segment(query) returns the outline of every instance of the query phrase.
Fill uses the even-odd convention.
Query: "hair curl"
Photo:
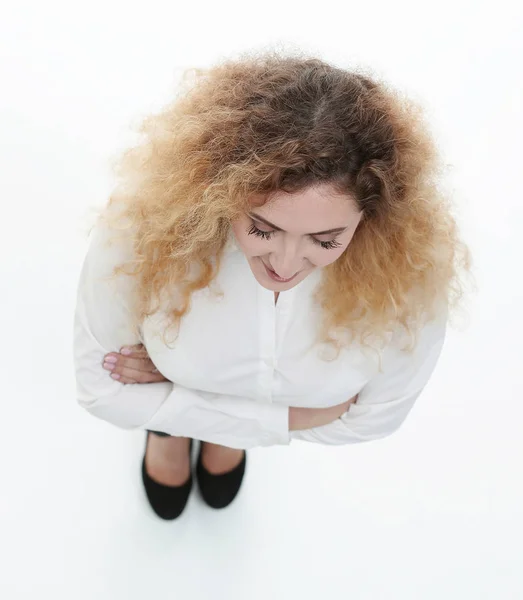
[[[250,208],[250,196],[278,191],[298,192],[310,186],[328,183],[354,200],[364,215],[346,251],[326,268],[316,296],[324,318],[318,339],[340,348],[341,342],[330,334],[339,330],[366,345],[371,337],[383,340],[400,323],[409,332],[413,349],[418,329],[442,304],[454,309],[464,293],[459,271],[470,269],[470,251],[460,240],[447,195],[441,188],[442,166],[419,105],[361,69],[343,70],[314,57],[292,56],[269,52],[246,54],[207,69],[186,69],[176,98],[139,124],[144,140],[124,152],[114,166],[120,179],[102,215],[117,229],[130,229],[136,257],[113,271],[138,277],[135,311],[136,324],[157,310],[162,291],[178,285],[180,305],[167,307],[171,326],[177,325],[190,307],[191,293],[210,285],[218,271],[232,221]],[[188,277],[188,264],[198,265],[196,277]]]

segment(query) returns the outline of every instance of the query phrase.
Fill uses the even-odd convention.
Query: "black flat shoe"
[[[225,508],[234,500],[238,493],[245,473],[246,465],[246,451],[244,451],[244,456],[240,464],[231,471],[221,474],[215,475],[206,470],[202,462],[202,450],[203,442],[200,446],[196,468],[196,474],[201,494],[205,502],[211,507],[216,509]]]
[[[145,458],[147,447],[147,441],[150,433],[148,430],[146,441],[146,448],[142,462],[142,478],[146,494],[150,505],[153,510],[161,519],[168,520],[173,520],[180,516],[186,506],[193,484],[192,470],[188,480],[180,486],[173,486],[163,485],[153,480],[146,471]],[[190,455],[192,456],[193,441],[191,438],[190,447]]]

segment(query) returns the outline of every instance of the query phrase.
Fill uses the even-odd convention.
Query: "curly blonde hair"
[[[191,293],[210,285],[217,274],[233,221],[251,208],[250,196],[279,191],[298,192],[310,186],[328,183],[337,191],[353,198],[364,215],[346,251],[325,269],[316,296],[323,320],[318,339],[339,348],[344,344],[333,333],[340,330],[365,345],[371,338],[384,340],[399,323],[407,329],[413,349],[419,327],[441,307],[455,308],[464,293],[460,273],[470,270],[469,249],[460,241],[448,198],[440,187],[442,167],[419,105],[363,70],[344,70],[313,57],[283,55],[270,50],[223,62],[208,69],[186,69],[176,97],[155,114],[145,117],[138,128],[144,140],[121,154],[114,167],[121,179],[101,215],[116,229],[131,231],[135,259],[115,269],[114,274],[124,273],[137,277],[134,317],[137,325],[158,309],[161,293],[176,285],[182,302],[168,307],[169,327],[177,326],[190,307]],[[188,277],[190,263],[199,266],[196,277]]]

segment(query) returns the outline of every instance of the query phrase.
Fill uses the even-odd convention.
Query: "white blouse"
[[[389,435],[399,428],[432,374],[443,346],[447,321],[447,310],[422,329],[416,348],[412,354],[399,350],[400,334],[391,336],[382,355],[381,372],[376,356],[356,344],[342,350],[338,358],[330,362],[322,360],[318,353],[327,344],[311,345],[321,314],[311,295],[321,279],[322,269],[317,269],[292,289],[280,293],[276,306],[273,291],[263,288],[256,280],[244,255],[237,245],[232,234],[225,250],[220,271],[211,286],[192,295],[190,311],[182,319],[177,339],[167,335],[168,348],[160,339],[166,315],[161,310],[141,324],[141,340],[131,333],[129,303],[134,279],[123,274],[109,282],[113,267],[132,257],[131,241],[106,243],[115,232],[99,222],[93,229],[79,280],[74,323],[74,357],[78,403],[92,414],[124,429],[148,429],[243,449],[289,443],[295,439],[326,444],[346,444],[369,441]],[[145,384],[123,384],[113,378],[102,366],[104,356],[124,346],[143,343],[156,367],[170,381]],[[358,394],[358,399],[343,416],[329,424],[307,430],[289,431],[288,407],[328,407],[342,403]],[[224,292],[221,298],[214,291]]]

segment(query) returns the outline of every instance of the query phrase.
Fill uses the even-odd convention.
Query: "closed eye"
[[[259,229],[253,222],[248,232],[249,235],[255,235],[264,239],[269,240],[276,231],[264,231]],[[325,249],[332,249],[340,247],[342,244],[334,239],[329,241],[320,241],[310,235],[311,240],[316,244],[320,246]]]

